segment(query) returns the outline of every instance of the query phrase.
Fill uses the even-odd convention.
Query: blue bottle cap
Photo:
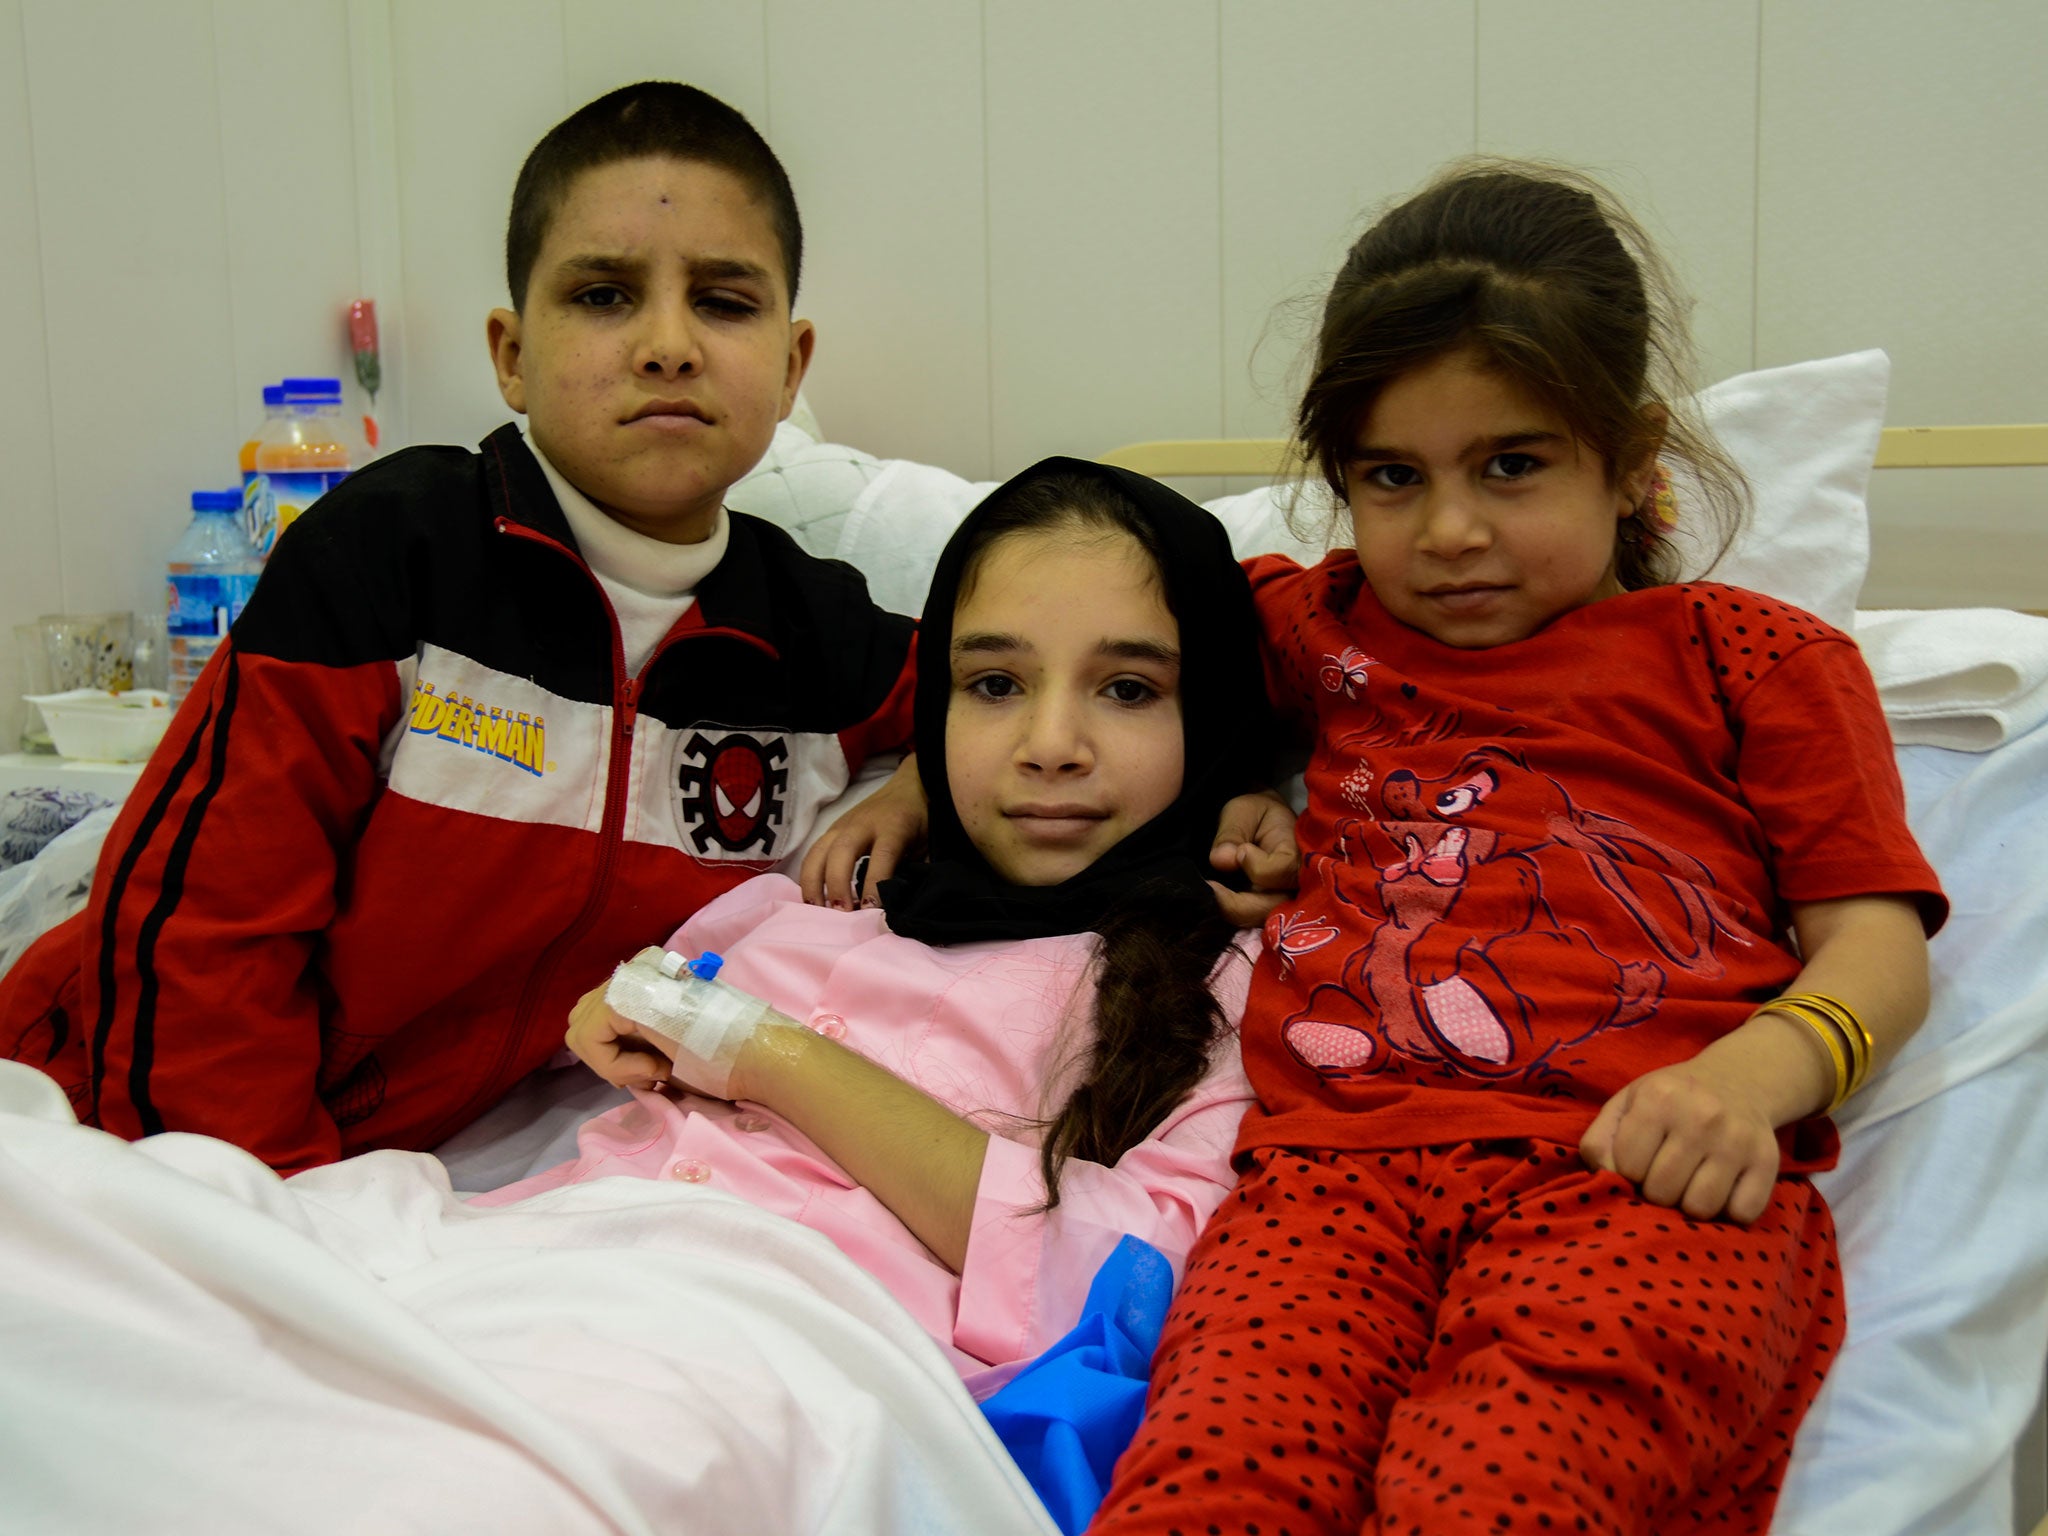
[[[209,512],[239,512],[243,504],[243,493],[239,489],[218,491],[196,491],[191,493],[190,504],[194,513]]]
[[[286,400],[325,399],[339,399],[341,394],[341,383],[337,377],[288,377],[282,381],[281,388]]]
[[[285,390],[282,384],[265,386],[262,390],[262,401],[266,408],[281,406],[285,403]]]
[[[722,956],[714,952],[707,951],[690,964],[689,969],[692,975],[707,982],[715,980],[724,963]]]

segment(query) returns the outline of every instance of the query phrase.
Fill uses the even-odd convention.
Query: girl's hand
[[[1639,1186],[1645,1199],[1703,1219],[1723,1214],[1746,1225],[1764,1212],[1780,1163],[1774,1129],[1822,1112],[1834,1098],[1836,1068],[1822,1039],[1798,1019],[1765,1006],[1742,1025],[1710,1044],[1691,1060],[1644,1074],[1604,1104],[1579,1145],[1588,1165],[1624,1175]],[[1793,923],[1806,964],[1787,992],[1816,991],[1840,1000],[1856,1011],[1873,1036],[1875,1067],[1881,1067],[1919,1024],[1928,1003],[1928,964],[1924,929],[1915,903],[1903,897],[1873,896],[1793,904]]]
[[[1723,1216],[1746,1225],[1757,1220],[1768,1206],[1781,1159],[1772,1116],[1763,1099],[1742,1078],[1703,1055],[1646,1074],[1626,1086],[1604,1105],[1580,1142],[1581,1157],[1592,1167],[1620,1174],[1638,1186],[1644,1199],[1703,1220]]]
[[[580,998],[571,1010],[569,1027],[564,1037],[566,1046],[604,1080],[616,1087],[655,1091],[670,1080],[672,1061],[652,1037],[642,1035],[635,1024],[614,1012],[605,1002],[606,986],[602,984]]]
[[[913,754],[907,754],[893,774],[877,791],[842,815],[811,849],[801,867],[799,882],[805,902],[842,910],[879,905],[876,893],[881,882],[891,877],[902,858],[922,845],[929,823],[928,808]],[[853,887],[856,864],[864,855],[868,861],[861,895],[857,898]]]
[[[1242,871],[1254,889],[1248,892],[1234,891],[1211,881],[1221,911],[1241,928],[1258,928],[1270,913],[1298,891],[1302,859],[1294,835],[1296,813],[1276,791],[1264,790],[1233,798],[1224,806],[1210,854],[1211,866],[1221,871]]]

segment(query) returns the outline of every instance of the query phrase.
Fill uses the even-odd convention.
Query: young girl
[[[1946,904],[1904,825],[1901,793],[1873,686],[1851,640],[1785,603],[1721,585],[1677,582],[1660,457],[1682,461],[1724,508],[1740,479],[1680,416],[1664,362],[1676,351],[1638,230],[1595,189],[1563,173],[1491,163],[1455,169],[1361,237],[1331,291],[1297,428],[1305,456],[1349,507],[1355,546],[1308,570],[1274,558],[1252,565],[1274,699],[1312,740],[1301,896],[1274,914],[1243,1027],[1245,1064],[1260,1101],[1236,1141],[1241,1180],[1196,1247],[1157,1356],[1148,1415],[1101,1508],[1103,1532],[1765,1531],[1794,1432],[1842,1335],[1842,1300],[1828,1213],[1805,1177],[1834,1158],[1829,1111],[1915,1028],[1926,1002],[1926,942]]]
[[[1056,458],[1025,472],[982,503],[950,541],[936,572],[919,643],[916,757],[933,813],[929,859],[882,886],[882,911],[807,907],[791,880],[767,875],[707,906],[669,940],[672,949],[725,955],[722,977],[798,1022],[763,1026],[745,1041],[725,1082],[611,1011],[600,988],[577,1006],[568,1041],[608,1081],[648,1091],[583,1127],[578,1160],[484,1198],[501,1205],[567,1182],[618,1173],[702,1183],[813,1226],[879,1277],[969,1374],[1033,1357],[1073,1325],[1096,1269],[1127,1231],[1180,1261],[1230,1182],[1227,1150],[1249,1099],[1233,1031],[1248,974],[1205,880],[1209,839],[1222,803],[1259,779],[1269,733],[1249,588],[1215,519],[1144,476]]]

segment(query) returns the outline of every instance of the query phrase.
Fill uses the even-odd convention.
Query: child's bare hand
[[[571,1011],[565,1044],[601,1078],[619,1088],[656,1090],[671,1078],[672,1061],[652,1038],[642,1035],[635,1024],[614,1012],[606,1003],[606,987],[602,984],[580,998]]]
[[[1649,1072],[1626,1086],[1603,1106],[1579,1144],[1583,1159],[1592,1167],[1615,1172],[1637,1184],[1644,1198],[1657,1205],[1675,1206],[1699,1220],[1723,1215],[1744,1225],[1755,1221],[1767,1208],[1781,1160],[1772,1120],[1753,1091],[1739,1079],[1728,1078],[1702,1057]]]
[[[1211,866],[1221,871],[1242,871],[1254,889],[1248,892],[1232,891],[1212,881],[1220,910],[1240,927],[1257,928],[1273,910],[1298,891],[1301,859],[1294,833],[1296,817],[1292,807],[1274,791],[1264,790],[1234,798],[1224,805],[1210,855]]]
[[[889,779],[869,797],[843,814],[810,850],[802,864],[799,881],[805,902],[849,911],[855,906],[854,875],[856,863],[865,855],[868,861],[860,905],[878,906],[876,893],[882,880],[890,878],[905,855],[922,845],[929,823],[928,807],[913,755],[907,755]]]

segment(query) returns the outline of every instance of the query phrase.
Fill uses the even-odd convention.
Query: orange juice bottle
[[[275,527],[275,512],[270,500],[268,482],[256,468],[256,457],[264,436],[285,414],[284,390],[281,384],[264,386],[262,392],[264,415],[254,434],[242,444],[239,455],[239,466],[243,496],[243,524],[252,544],[257,542],[265,529]]]
[[[257,441],[253,467],[266,486],[265,498],[271,508],[265,526],[257,529],[254,541],[260,556],[267,556],[277,537],[323,493],[344,478],[367,454],[342,415],[340,379],[331,378],[288,378],[282,383],[283,409],[278,419],[269,423]]]

